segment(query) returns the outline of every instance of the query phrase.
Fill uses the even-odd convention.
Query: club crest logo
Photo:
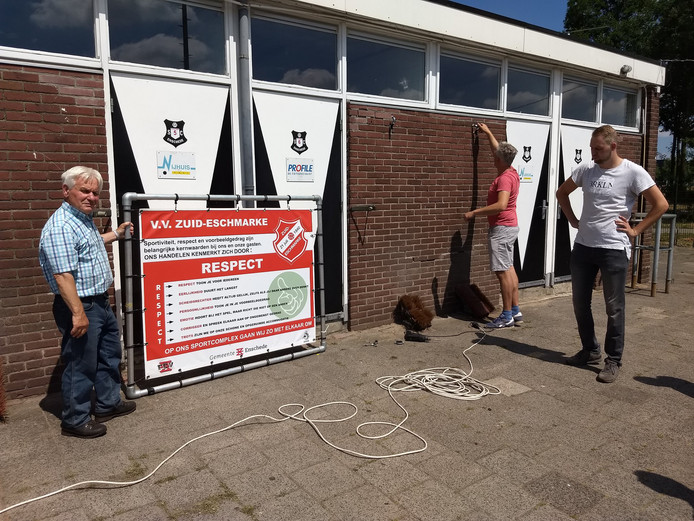
[[[532,157],[531,156],[531,146],[523,146],[524,152],[522,158],[526,163],[530,161],[531,161]]]
[[[575,154],[574,161],[576,164],[580,164],[582,161],[582,149],[575,149]]]
[[[159,362],[157,367],[160,373],[170,372],[173,368],[174,363],[170,360],[166,361],[163,361]]]
[[[163,139],[167,142],[171,144],[175,147],[177,147],[187,141],[187,139],[184,134],[183,129],[185,122],[181,120],[182,121],[172,121],[165,118],[164,122],[166,126],[166,133]]]
[[[291,149],[300,154],[304,153],[308,148],[306,142],[306,136],[307,132],[299,132],[292,130],[293,139]]]
[[[280,220],[275,232],[275,237],[273,244],[275,251],[282,257],[291,263],[293,262],[306,250],[308,243],[304,235],[305,231],[299,219],[291,222]]]

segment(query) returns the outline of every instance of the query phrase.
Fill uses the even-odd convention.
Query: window
[[[251,24],[253,78],[259,80],[291,84],[324,89],[337,90],[337,31],[324,30],[259,18],[253,18]]]
[[[221,11],[166,1],[109,0],[108,6],[109,29],[112,60],[219,74],[226,74],[224,15]]]
[[[94,31],[95,19],[91,1],[80,1],[60,2],[45,0],[0,0],[0,46],[66,54],[92,58],[96,56]]]
[[[500,64],[487,63],[449,56],[442,54],[440,60],[440,76],[439,101],[442,103],[496,110],[500,109],[500,88],[501,68]]]
[[[603,91],[602,116],[602,122],[607,124],[631,127],[637,127],[637,96],[635,92],[630,92],[604,86]]]
[[[423,47],[419,48],[407,47],[356,37],[348,37],[347,44],[347,91],[358,93],[421,101],[425,100],[425,53]]]
[[[563,82],[562,91],[562,118],[593,122],[597,121],[597,85],[578,81],[566,78]]]
[[[549,115],[549,104],[550,82],[549,74],[517,69],[509,67],[508,74],[508,79],[507,110],[520,113],[542,115]]]

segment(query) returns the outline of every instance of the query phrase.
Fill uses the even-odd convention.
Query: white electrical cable
[[[409,413],[395,398],[393,392],[406,391],[427,390],[440,396],[462,400],[476,400],[489,394],[500,394],[500,390],[496,387],[471,378],[473,369],[471,361],[466,352],[481,342],[487,333],[462,352],[469,364],[471,370],[467,372],[450,367],[425,369],[402,376],[389,376],[379,377],[375,382],[382,388],[388,391],[391,398],[406,415],[398,424],[382,421],[370,421],[358,425],[356,432],[360,437],[373,440],[386,438],[398,430],[402,430],[422,441],[423,447],[397,453],[382,455],[365,454],[332,444],[319,429],[318,424],[344,422],[354,417],[359,409],[351,402],[337,401],[320,404],[306,409],[304,405],[292,403],[282,405],[278,409],[281,419],[262,414],[252,415],[221,429],[207,433],[192,439],[182,445],[161,462],[148,475],[133,481],[105,481],[95,480],[83,481],[40,496],[10,506],[0,510],[0,515],[14,509],[76,488],[99,487],[121,488],[138,484],[150,478],[175,455],[189,445],[203,438],[224,432],[254,419],[264,419],[273,422],[281,422],[291,419],[308,423],[325,443],[339,451],[358,457],[369,459],[384,459],[413,454],[427,450],[428,444],[424,438],[403,426],[409,417]],[[353,412],[342,417],[331,419],[321,419],[308,417],[310,412],[323,408],[344,405],[351,407]],[[391,428],[381,435],[370,435],[363,432],[366,427],[383,426]],[[297,408],[296,412],[286,412],[287,408]]]
[[[466,352],[480,343],[486,336],[486,332],[482,330],[484,334],[474,343],[464,350],[462,354],[468,362],[470,368],[468,373],[461,369],[448,367],[429,368],[409,373],[403,376],[385,376],[377,378],[376,383],[384,389],[388,390],[392,397],[391,391],[411,391],[426,390],[443,397],[461,400],[477,400],[487,395],[496,395],[501,393],[500,389],[494,386],[472,378],[473,364]]]

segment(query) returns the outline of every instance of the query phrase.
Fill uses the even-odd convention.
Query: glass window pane
[[[497,65],[451,57],[442,55],[440,61],[440,84],[439,101],[443,103],[498,110],[500,106],[500,88],[501,66]]]
[[[508,75],[508,85],[507,108],[508,111],[540,115],[549,115],[549,104],[550,78],[548,74],[544,74],[509,68]]]
[[[218,74],[226,74],[224,16],[220,11],[160,0],[143,2],[139,0],[109,0],[108,5],[109,27],[111,54],[113,60]]]
[[[4,46],[87,57],[95,57],[94,16],[91,1],[82,1],[60,2],[48,0],[33,1],[23,0],[0,0],[0,46]]]
[[[257,18],[253,18],[251,29],[253,78],[259,80],[292,84],[324,89],[337,90],[337,33]]]
[[[421,101],[425,100],[425,54],[424,50],[408,48],[358,38],[350,37],[347,42],[347,85],[348,91],[352,92]]]
[[[596,122],[597,91],[597,85],[586,84],[568,79],[563,80],[562,95],[562,117],[576,120]]]
[[[631,127],[637,127],[637,93],[618,90],[605,87],[603,91],[602,123]]]

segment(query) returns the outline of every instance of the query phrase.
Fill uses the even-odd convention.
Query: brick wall
[[[486,218],[478,219],[472,224],[463,223],[463,212],[486,204],[486,190],[496,175],[486,139],[482,137],[476,150],[469,117],[350,104],[348,113],[348,251],[350,326],[356,330],[389,323],[398,298],[405,293],[420,295],[426,306],[442,315],[461,309],[453,291],[458,284],[475,282],[495,304],[499,302],[497,278],[489,271],[486,243]],[[60,174],[72,165],[85,164],[101,171],[106,181],[100,206],[109,207],[103,83],[102,75],[0,64],[0,235],[4,246],[0,254],[0,363],[5,374],[4,387],[9,399],[59,390],[59,338],[51,313],[52,296],[38,266],[37,249],[42,226],[61,201]],[[646,109],[648,132],[645,167],[654,174],[659,105],[656,91],[648,89]],[[643,136],[625,135],[620,146],[620,154],[641,163]],[[497,119],[485,120],[500,141],[505,137],[505,121]],[[373,212],[349,208],[367,204],[376,206]],[[651,259],[644,259],[642,273],[645,278]]]
[[[41,229],[50,215],[62,202],[60,175],[71,166],[82,164],[97,168],[107,181],[107,164],[103,80],[101,74],[59,71],[48,69],[0,64],[0,236],[3,246],[0,252],[0,359],[5,377],[4,387],[9,399],[58,390],[60,368],[59,364],[60,340],[51,312],[52,296],[38,264],[38,245]],[[106,183],[100,199],[102,207],[108,207],[109,196]]]
[[[477,218],[471,226],[464,222],[463,214],[470,209],[486,205],[486,190],[496,175],[486,137],[482,135],[476,151],[472,138],[470,117],[360,105],[352,103],[348,109],[348,210],[365,205],[375,205],[375,211],[353,210],[348,213],[349,316],[351,329],[363,329],[391,322],[392,312],[400,296],[407,293],[420,296],[427,307],[442,315],[461,310],[453,289],[461,283],[476,283],[495,305],[501,303],[497,279],[489,270],[486,241],[487,220]],[[657,91],[648,88],[645,107],[647,134],[645,167],[654,176],[659,107]],[[644,136],[638,134],[623,134],[619,147],[619,154],[639,164],[643,163]],[[485,119],[499,141],[505,138],[505,120]],[[651,258],[645,254],[640,265],[640,281],[647,281],[650,273]],[[651,240],[650,231],[644,240]]]
[[[495,275],[489,271],[486,241],[487,219],[482,218],[469,225],[463,222],[463,214],[473,208],[485,205],[487,188],[496,175],[488,142],[483,135],[476,155],[473,140],[472,119],[464,116],[392,109],[350,104],[348,111],[348,223],[349,316],[352,329],[362,329],[390,322],[392,312],[400,296],[407,293],[420,296],[428,308],[443,314],[460,309],[453,290],[457,284],[475,282],[494,303],[498,302],[498,284]],[[501,120],[485,120],[499,140],[505,138],[505,122]],[[360,205],[375,205],[375,211],[349,210]]]

